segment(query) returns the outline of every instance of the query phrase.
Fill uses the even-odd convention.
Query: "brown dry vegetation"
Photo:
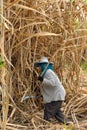
[[[80,66],[83,59],[87,63],[87,58],[84,54],[84,52],[87,52],[87,4],[86,0],[71,0],[10,0],[1,0],[0,15],[0,54],[3,59],[5,63],[5,67],[0,67],[0,106],[1,112],[0,121],[1,129],[6,130],[4,129],[11,130],[46,130],[44,129],[51,130],[70,130],[74,129],[85,130],[87,129],[87,90],[82,89],[80,86],[82,86],[81,82],[82,76],[82,71]],[[43,120],[43,105],[42,98],[37,99],[31,98],[23,102],[23,97],[27,95],[31,96],[32,95],[37,96],[35,95],[40,94],[40,84],[37,80],[38,71],[34,69],[34,62],[44,55],[49,58],[49,60],[54,62],[55,70],[63,84],[67,92],[66,103],[64,103],[63,110],[66,116],[72,120],[75,125],[67,127],[65,125],[61,125],[55,122],[54,123],[50,123]]]

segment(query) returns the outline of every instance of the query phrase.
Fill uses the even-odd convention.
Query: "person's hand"
[[[42,82],[43,81],[43,77],[39,76],[38,79],[39,80]]]

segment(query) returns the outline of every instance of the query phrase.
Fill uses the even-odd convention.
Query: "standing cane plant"
[[[1,122],[1,128],[2,130],[6,130],[6,126],[8,113],[8,98],[9,100],[8,95],[8,80],[7,76],[8,78],[7,71],[5,66],[5,62],[4,58],[5,54],[4,49],[4,26],[3,11],[3,0],[0,0],[0,81],[1,93],[0,97],[1,95],[2,99],[1,97],[2,101],[2,106],[1,117],[0,122],[1,120],[0,124]]]

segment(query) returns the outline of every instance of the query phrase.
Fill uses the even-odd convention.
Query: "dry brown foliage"
[[[86,57],[83,55],[87,48],[87,2],[84,0],[72,0],[70,3],[70,0],[10,0],[2,0],[3,2],[0,6],[0,13],[1,11],[0,18],[1,18],[0,23],[1,34],[0,35],[1,38],[0,43],[1,56],[4,58],[6,65],[3,70],[2,67],[1,85],[0,87],[2,99],[0,102],[1,107],[3,107],[1,114],[6,115],[4,119],[1,115],[0,122],[2,129],[13,130],[28,130],[26,129],[35,130],[45,130],[43,129],[52,130],[63,130],[70,129],[55,123],[50,123],[43,120],[43,114],[42,107],[43,103],[41,98],[37,99],[31,98],[23,102],[23,97],[27,95],[31,96],[32,95],[37,96],[35,95],[40,94],[40,84],[37,80],[38,71],[34,67],[34,62],[40,59],[41,56],[48,56],[49,60],[54,62],[54,66],[55,70],[67,91],[66,103],[63,108],[66,115],[72,119],[75,125],[69,127],[73,129],[86,130],[87,128],[87,91],[81,90],[80,87],[81,79],[80,75],[81,69],[80,67],[82,59],[83,60],[87,61]],[[80,120],[84,118],[84,121]]]

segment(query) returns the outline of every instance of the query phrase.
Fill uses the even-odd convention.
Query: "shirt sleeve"
[[[44,86],[50,87],[48,86],[52,87],[55,87],[56,83],[55,85],[55,77],[50,71],[48,72],[47,73],[42,83],[43,87]]]

